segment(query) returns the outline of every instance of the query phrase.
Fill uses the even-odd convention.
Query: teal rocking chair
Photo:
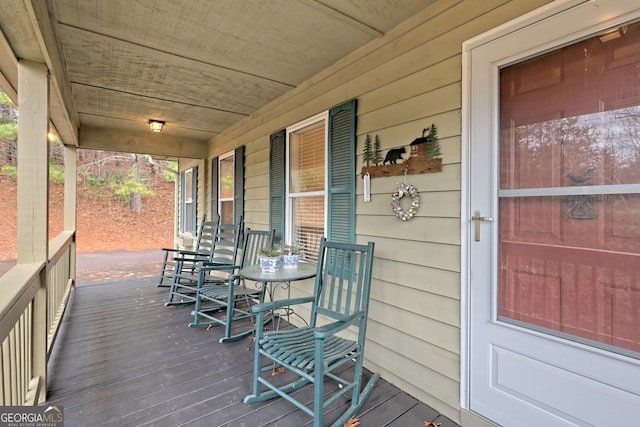
[[[253,384],[253,392],[244,399],[244,403],[253,403],[277,397],[282,397],[312,417],[314,427],[323,427],[324,410],[335,401],[338,408],[345,401],[350,405],[331,425],[343,427],[358,412],[372,391],[379,378],[378,374],[371,375],[366,385],[362,384],[365,341],[374,246],[372,242],[367,245],[359,245],[331,242],[322,239],[313,296],[253,305],[252,309],[257,316]],[[281,308],[290,307],[299,304],[310,304],[310,317],[308,326],[276,331],[264,331],[265,314]],[[313,404],[309,406],[290,394],[308,384],[313,384]],[[295,380],[287,383],[284,379],[293,375]],[[272,376],[272,372],[286,372],[287,374]],[[332,386],[331,381],[337,382],[337,387]]]
[[[171,306],[195,303],[197,295],[197,286],[200,274],[199,268],[205,265],[209,267],[208,280],[213,281],[216,276],[220,282],[226,282],[228,278],[238,267],[236,260],[238,251],[239,242],[241,238],[242,223],[234,224],[217,224],[212,246],[208,255],[201,258],[193,265],[190,258],[176,258],[177,264],[173,280],[170,287],[168,299],[164,306]]]
[[[161,248],[164,251],[159,280],[155,287],[170,287],[177,269],[178,263],[177,259],[182,260],[182,264],[181,268],[185,270],[191,269],[192,271],[197,262],[208,258],[214,241],[216,228],[218,224],[219,217],[216,216],[215,221],[206,221],[206,216],[204,216],[197,232],[197,238],[195,246],[193,250],[187,250],[175,248]]]
[[[253,321],[241,332],[232,335],[232,324],[241,320],[255,317],[251,312],[252,304],[263,302],[265,291],[263,283],[257,287],[248,287],[239,275],[231,275],[228,280],[222,283],[218,280],[210,280],[209,274],[217,269],[216,265],[210,266],[206,263],[198,269],[199,275],[195,308],[193,312],[194,320],[188,327],[206,327],[220,325],[225,327],[225,336],[219,339],[220,343],[235,341],[251,335],[254,330]],[[272,247],[275,231],[262,231],[247,229],[244,236],[239,269],[251,265],[259,263],[258,255],[260,247]]]

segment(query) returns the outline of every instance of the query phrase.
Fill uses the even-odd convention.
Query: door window
[[[500,69],[500,122],[499,257],[500,261],[498,315],[501,320],[636,357],[640,356],[640,74],[640,22],[612,29],[599,35]]]

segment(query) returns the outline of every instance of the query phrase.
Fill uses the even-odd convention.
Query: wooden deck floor
[[[112,426],[287,426],[298,427],[311,424],[311,418],[282,399],[248,405],[241,401],[250,391],[253,351],[247,351],[248,339],[228,344],[219,344],[220,328],[205,330],[188,328],[191,307],[164,308],[163,303],[168,289],[155,287],[153,279],[144,279],[85,285],[79,285],[73,293],[49,366],[48,404],[63,405],[65,427]],[[455,423],[381,379],[358,416],[362,427],[394,426],[399,427],[423,427],[426,421],[440,422],[442,427],[454,427]],[[333,411],[324,416],[329,423],[339,415]],[[311,389],[300,391],[311,396]]]

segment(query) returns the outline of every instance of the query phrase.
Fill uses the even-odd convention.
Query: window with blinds
[[[181,233],[196,235],[196,218],[197,214],[196,210],[197,186],[197,168],[191,168],[181,172],[180,177],[180,216],[179,227]]]
[[[230,224],[234,223],[234,157],[234,153],[231,152],[219,158],[219,208],[220,222],[224,224]]]
[[[319,251],[320,240],[325,234],[325,221],[326,151],[326,116],[322,115],[306,122],[302,127],[294,128],[288,132],[288,189],[287,198],[289,218],[288,225],[287,242],[297,241],[303,246],[305,258],[314,261]]]

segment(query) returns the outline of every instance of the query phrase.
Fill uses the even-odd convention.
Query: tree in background
[[[144,196],[155,196],[154,192],[149,186],[149,174],[154,175],[158,169],[163,170],[163,176],[166,182],[174,182],[177,168],[167,161],[155,161],[151,156],[79,149],[77,157],[79,183],[92,194],[99,197],[116,197],[128,204],[133,212],[141,212],[143,205],[142,201]],[[0,90],[0,174],[14,181],[17,177],[17,163],[18,109],[6,93]],[[60,140],[56,136],[49,138],[49,178],[52,183],[64,183],[64,149]],[[104,188],[112,190],[105,194]]]
[[[6,93],[0,91],[0,155],[2,159],[1,163],[3,167],[6,166],[15,167],[17,158],[16,156],[17,140],[17,123],[18,111],[13,102]]]

